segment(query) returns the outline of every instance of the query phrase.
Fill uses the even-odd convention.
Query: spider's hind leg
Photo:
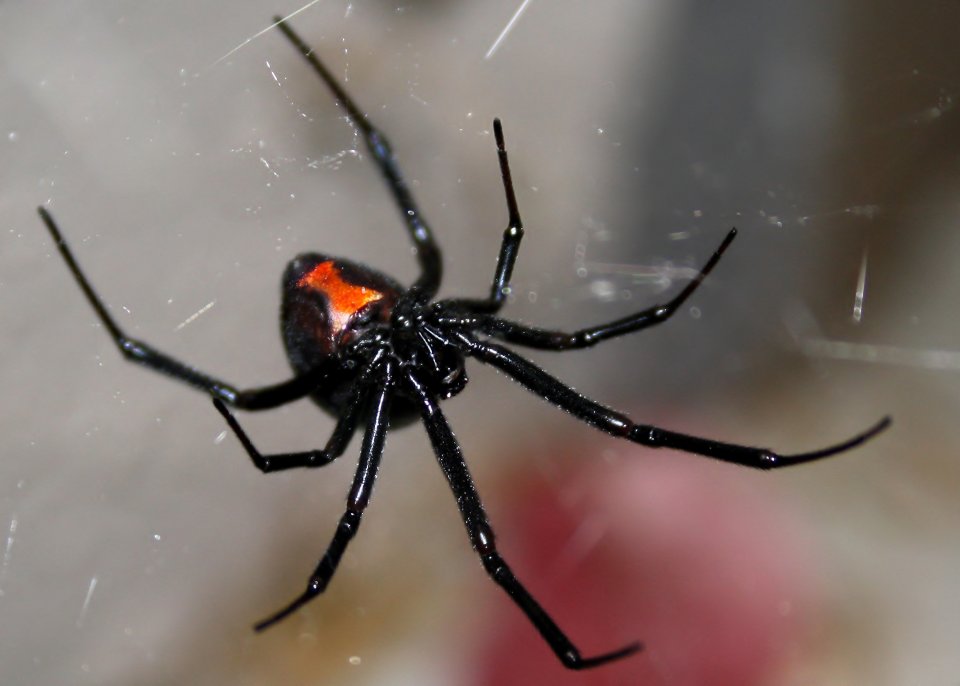
[[[513,184],[501,123],[499,119],[494,119],[493,126],[508,212],[508,225],[504,232],[490,293],[487,299],[454,299],[443,302],[472,313],[494,314],[502,307],[509,291],[510,281],[523,235],[523,226],[519,211]]]
[[[37,210],[66,265],[105,329],[124,358],[160,373],[206,391],[223,402],[243,409],[258,410],[273,408],[306,396],[316,387],[316,375],[301,375],[277,384],[253,389],[239,390],[232,385],[211,376],[154,348],[145,342],[129,337],[119,326],[81,268],[52,215],[41,205]]]
[[[344,88],[332,75],[313,50],[290,26],[283,17],[275,16],[274,21],[276,26],[300,53],[333,94],[363,138],[367,148],[380,171],[406,225],[421,267],[421,274],[410,290],[425,302],[433,297],[438,290],[442,275],[442,262],[440,250],[401,172],[386,136],[374,126]]]

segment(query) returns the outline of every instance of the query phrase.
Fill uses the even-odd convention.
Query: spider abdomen
[[[354,363],[343,354],[347,346],[372,328],[387,326],[396,303],[404,289],[398,282],[383,274],[358,263],[315,253],[306,253],[298,256],[287,265],[282,282],[281,332],[291,366],[299,374],[318,370],[326,380],[313,396],[320,405],[335,413],[341,408],[358,373]]]

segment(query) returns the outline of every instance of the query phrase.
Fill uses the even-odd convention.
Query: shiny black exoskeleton
[[[391,356],[401,368],[416,367],[424,385],[438,398],[447,399],[460,392],[467,382],[463,352],[442,342],[437,314],[445,309],[440,302],[431,307],[417,298],[404,297],[404,289],[396,281],[370,268],[351,261],[312,253],[299,256],[287,266],[282,287],[281,329],[288,356],[294,371],[301,374],[318,373],[324,377],[311,394],[316,403],[338,417],[350,403],[358,377],[369,368],[374,357]],[[419,416],[419,405],[401,387],[396,389],[389,418],[394,426],[410,422]]]
[[[485,298],[434,300],[442,275],[441,254],[400,173],[385,137],[375,129],[309,48],[279,17],[275,23],[327,85],[361,134],[401,212],[421,267],[420,277],[408,288],[372,269],[351,261],[312,253],[299,256],[290,263],[283,277],[282,335],[295,377],[271,386],[241,391],[123,333],[77,264],[52,216],[42,207],[38,210],[68,267],[121,353],[128,359],[206,391],[255,464],[262,472],[327,465],[344,451],[359,422],[365,425],[357,470],[342,518],[305,591],[286,607],[255,626],[260,631],[285,617],[325,590],[347,546],[356,533],[371,494],[389,427],[418,417],[423,421],[435,454],[453,492],[469,536],[488,574],[517,604],[565,666],[574,669],[590,668],[640,651],[639,642],[586,659],[524,587],[497,551],[494,536],[458,443],[438,403],[460,392],[466,383],[465,360],[471,358],[494,367],[539,396],[604,432],[650,447],[676,449],[750,467],[768,469],[815,460],[853,449],[889,426],[889,418],[850,440],[818,451],[785,456],[763,449],[720,442],[643,425],[582,395],[494,339],[542,350],[577,349],[662,323],[677,311],[715,266],[737,233],[732,229],[696,277],[668,302],[605,324],[569,333],[535,328],[496,317],[506,298],[523,230],[515,196],[500,121],[493,125],[508,211],[508,226],[504,233],[489,295]],[[258,451],[226,405],[250,411],[271,408],[309,396],[336,417],[336,424],[324,449],[265,456]]]

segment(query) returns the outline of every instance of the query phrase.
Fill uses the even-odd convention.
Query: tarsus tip
[[[578,670],[589,669],[628,657],[643,650],[645,646],[640,642],[635,642],[622,648],[612,652],[588,658],[579,658],[576,660],[564,661],[569,668]]]
[[[846,441],[821,450],[812,452],[785,456],[781,458],[788,464],[797,464],[835,455],[851,450],[872,439],[885,430],[892,424],[891,416],[886,416],[870,428]]]

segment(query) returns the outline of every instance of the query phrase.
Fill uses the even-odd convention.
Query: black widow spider
[[[299,36],[277,16],[275,22],[329,88],[363,138],[400,210],[415,249],[422,273],[407,289],[386,275],[352,261],[316,253],[301,254],[288,264],[282,280],[281,331],[294,375],[289,381],[242,391],[123,333],[84,275],[50,213],[43,207],[37,208],[66,264],[124,358],[206,391],[258,469],[265,473],[300,467],[321,467],[343,453],[359,422],[365,423],[359,462],[343,516],[305,591],[287,606],[254,626],[258,632],[280,621],[326,589],[347,546],[356,533],[373,487],[389,426],[412,422],[419,414],[440,465],[455,496],[471,542],[490,577],[514,600],[565,666],[574,670],[594,667],[635,653],[643,647],[637,642],[597,656],[584,657],[514,575],[496,549],[494,535],[458,443],[438,403],[457,394],[466,386],[465,359],[469,357],[493,366],[534,393],[602,431],[652,448],[671,448],[753,468],[770,469],[819,459],[852,449],[887,428],[889,417],[850,440],[818,451],[784,456],[765,449],[725,443],[643,425],[582,395],[506,347],[490,342],[492,338],[543,350],[573,350],[659,324],[670,318],[711,272],[737,233],[732,229],[696,277],[669,301],[618,320],[568,333],[532,327],[495,317],[505,300],[523,232],[499,119],[493,125],[509,217],[488,297],[434,300],[442,275],[441,254],[399,170],[388,143]],[[273,408],[308,396],[338,419],[324,449],[269,455],[261,455],[226,406],[249,410]]]

